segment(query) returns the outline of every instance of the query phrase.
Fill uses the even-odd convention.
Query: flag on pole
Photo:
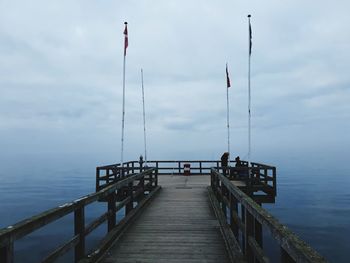
[[[250,39],[249,46],[249,55],[251,55],[252,45],[252,32],[250,20],[249,18],[249,41]],[[248,17],[250,18],[250,14]]]
[[[124,35],[125,36],[124,43],[124,56],[126,56],[126,52],[128,45],[128,33],[127,26],[127,22],[123,23],[125,24]]]
[[[229,75],[227,63],[226,64],[226,76],[227,84],[227,88],[231,87]]]

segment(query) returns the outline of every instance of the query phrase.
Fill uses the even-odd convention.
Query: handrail
[[[266,255],[264,255],[262,245],[262,227],[266,228],[279,245],[281,250],[281,257],[282,262],[326,262],[326,260],[285,226],[283,225],[267,211],[260,206],[251,198],[237,187],[226,177],[218,172],[215,168],[211,168],[211,188],[222,207],[223,212],[227,217],[227,207],[230,212],[227,218],[230,222],[230,226],[236,238],[241,244],[243,250],[249,262],[254,262],[254,257],[260,262],[266,262]],[[241,213],[239,213],[238,208],[239,203],[241,206]]]
[[[234,176],[236,180],[245,181],[247,185],[252,186],[250,190],[258,192],[259,190],[269,194],[273,198],[277,195],[276,180],[276,168],[272,166],[253,162],[251,163],[252,167],[248,168],[248,162],[241,160],[241,167],[236,167],[236,162],[232,161],[230,167],[224,168],[232,179]],[[147,167],[154,167],[158,170],[158,175],[185,175],[184,164],[190,164],[190,175],[210,175],[212,168],[222,169],[220,160],[152,160],[147,162]],[[144,170],[145,162],[133,161],[128,162],[124,163],[123,168],[119,164],[115,164],[98,167],[96,169],[96,191],[97,191],[126,177],[131,174]],[[247,175],[249,168],[253,177],[241,176],[239,175]]]
[[[14,254],[14,242],[38,229],[43,227],[69,214],[74,213],[74,236],[67,242],[63,244],[43,260],[43,262],[51,262],[72,248],[75,247],[75,262],[77,262],[85,257],[85,237],[100,225],[108,220],[108,232],[112,231],[117,226],[116,217],[117,211],[125,207],[125,217],[133,210],[138,208],[138,206],[134,206],[134,202],[141,202],[157,188],[158,182],[157,170],[154,168],[150,168],[137,174],[133,174],[119,181],[104,188],[97,192],[87,195],[68,203],[61,205],[2,229],[0,229],[0,262],[8,263],[13,262]],[[108,204],[107,212],[86,226],[84,211],[86,206],[92,203],[101,200],[106,200]],[[120,203],[116,206],[117,200]]]

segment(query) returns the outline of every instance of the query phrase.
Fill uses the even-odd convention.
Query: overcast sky
[[[274,158],[285,156],[320,156],[325,153],[333,158],[349,155],[350,79],[349,69],[350,53],[350,3],[344,0],[330,1],[276,1],[191,1],[187,0],[121,1],[63,0],[47,1],[0,0],[0,158],[25,154],[84,154],[95,156],[98,162],[108,163],[120,160],[122,92],[123,41],[124,20],[129,22],[129,47],[127,53],[126,82],[126,117],[125,160],[136,159],[143,151],[142,116],[140,68],[144,69],[146,101],[148,149],[150,159],[217,159],[226,149],[226,93],[225,64],[228,62],[232,86],[229,90],[230,96],[231,147],[232,155],[247,156],[247,116],[248,14],[252,15],[253,44],[252,55],[252,136],[253,160],[274,163]]]

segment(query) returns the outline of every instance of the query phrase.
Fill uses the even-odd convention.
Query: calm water
[[[350,171],[346,166],[335,169],[328,169],[325,165],[309,166],[303,165],[298,167],[284,163],[277,163],[278,169],[278,194],[276,204],[272,205],[264,205],[269,211],[332,262],[349,262],[347,257],[350,241]],[[0,174],[0,227],[4,227],[34,214],[72,200],[94,191],[96,160],[85,160],[77,162],[69,158],[57,159],[26,160],[20,164],[9,161],[2,163],[3,168]],[[49,226],[15,243],[15,249],[19,252],[15,262],[35,262],[53,248],[72,237],[72,217],[68,216]],[[90,205],[86,210],[87,223],[103,213],[106,209],[105,204]],[[93,234],[88,239],[88,249],[91,249],[105,232],[107,226],[103,225]],[[33,255],[33,248],[40,248],[38,254]],[[72,255],[68,255],[62,261],[69,262]],[[28,259],[27,254],[32,255],[33,259]]]

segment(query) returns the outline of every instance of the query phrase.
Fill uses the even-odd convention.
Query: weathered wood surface
[[[208,198],[207,189],[210,180],[208,176],[163,176],[159,178],[159,183],[162,187],[158,197],[152,202],[123,236],[109,251],[103,262],[109,263],[120,262],[214,262],[229,262],[229,258],[225,246],[220,230],[220,225],[213,212]]]

